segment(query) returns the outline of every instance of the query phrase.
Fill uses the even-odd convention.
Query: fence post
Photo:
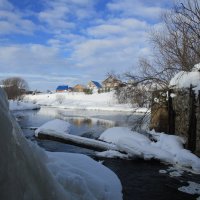
[[[170,90],[172,89],[168,90],[168,133],[171,134],[175,134],[175,113],[173,107],[173,100],[171,96],[172,90]]]
[[[195,105],[196,101],[195,97],[195,93],[192,88],[192,85],[190,85],[189,96],[189,119],[188,136],[188,149],[192,151],[193,153],[196,149],[196,125],[197,121],[196,116],[196,107]]]

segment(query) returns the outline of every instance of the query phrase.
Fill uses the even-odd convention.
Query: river
[[[92,111],[82,110],[76,110],[60,109],[47,107],[43,107],[37,111],[19,111],[14,113],[23,131],[25,137],[46,150],[51,151],[81,153],[88,155],[101,162],[116,173],[120,179],[123,187],[123,196],[124,200],[147,200],[151,199],[158,200],[188,200],[196,199],[197,196],[188,194],[178,191],[178,188],[182,186],[187,185],[187,181],[192,181],[200,183],[200,175],[195,175],[185,171],[181,176],[171,176],[172,173],[177,171],[169,165],[163,164],[158,161],[146,161],[139,159],[129,160],[97,158],[94,151],[83,148],[57,142],[54,141],[40,140],[34,137],[34,131],[30,128],[38,127],[50,120],[56,118],[66,120],[72,124],[70,131],[71,134],[92,138],[97,138],[102,132],[108,128],[116,126],[130,126],[137,120],[140,115],[133,115],[129,113],[117,112]],[[160,173],[161,171],[165,173]]]

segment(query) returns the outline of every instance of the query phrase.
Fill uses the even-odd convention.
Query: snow
[[[10,100],[9,103],[9,108],[11,111],[18,110],[33,110],[40,109],[40,106],[32,103],[30,102],[25,102],[14,100]]]
[[[200,195],[200,184],[190,181],[188,181],[189,186],[188,184],[188,186],[183,186],[177,189],[180,191],[190,194],[196,194]],[[198,200],[200,198],[199,196]]]
[[[157,133],[154,131],[150,131],[149,134],[155,141],[151,141],[147,136],[131,130],[131,128],[127,127],[116,127],[110,128],[103,132],[100,136],[98,140],[91,139],[69,134],[69,123],[62,120],[57,121],[53,120],[53,121],[48,122],[37,129],[35,133],[37,137],[39,130],[42,130],[42,134],[45,134],[61,138],[65,140],[75,142],[73,143],[83,144],[88,146],[92,146],[97,148],[107,150],[96,155],[103,157],[108,157],[129,158],[138,157],[142,158],[146,160],[153,159],[157,159],[169,163],[190,169],[200,174],[200,160],[197,156],[193,154],[188,150],[184,149],[183,145],[185,141],[181,137],[173,135],[169,135],[162,133]],[[171,174],[175,176],[175,172]]]
[[[183,175],[184,171],[184,170],[179,167],[175,166],[177,167],[170,167],[166,170],[159,170],[159,173],[163,174],[167,174],[171,177],[179,177]]]
[[[172,177],[178,177],[182,176],[182,173],[184,172],[178,171],[172,171],[174,172],[170,172],[169,175]]]
[[[112,150],[109,150],[101,152],[96,152],[96,156],[100,157],[109,158],[116,158],[127,159],[128,157],[128,155],[126,154],[121,153],[118,151]]]
[[[106,130],[100,135],[99,139],[101,140],[115,144],[117,144],[118,141],[123,138],[129,138],[129,139],[138,141],[142,143],[143,142],[150,142],[150,140],[148,138],[141,134],[136,132],[132,132],[130,127],[114,127]]]
[[[75,200],[79,199],[88,200],[102,199],[109,200],[115,199],[120,200],[122,199],[122,187],[120,182],[116,175],[109,169],[99,163],[84,155],[76,154],[47,152],[40,148],[35,144],[26,140],[23,135],[21,130],[9,111],[8,103],[1,89],[0,90],[0,117],[1,131],[0,150],[1,164],[0,171],[1,185],[0,199],[35,199],[39,200],[48,199],[57,199],[62,200],[66,199]]]
[[[49,159],[47,165],[58,181],[63,185],[66,190],[69,189],[73,191],[77,195],[78,199],[97,199],[114,200],[112,199],[121,200],[122,198],[122,187],[120,182],[117,176],[110,170],[101,164],[95,161],[87,156],[81,154],[65,153],[55,153],[57,152],[52,153],[48,152],[47,154]]]
[[[45,131],[43,132],[47,132],[56,131],[59,135],[59,133],[61,134],[65,134],[69,133],[70,129],[70,123],[63,120],[58,119],[54,119],[54,120],[49,121],[44,124],[35,130],[35,135],[37,138],[38,134],[39,133]]]
[[[107,143],[101,141],[93,140],[95,139],[86,138],[74,135],[68,134],[69,132],[68,125],[69,123],[62,120],[57,121],[53,120],[50,121],[44,124],[35,131],[35,135],[37,138],[39,133],[42,134],[53,136],[59,138],[76,143],[88,146],[92,146],[96,148],[105,149],[103,150],[108,150],[113,149],[111,150],[116,150],[116,145]],[[54,125],[57,125],[56,124],[61,126],[59,127]]]
[[[112,92],[106,93],[95,93],[91,95],[87,95],[83,93],[77,92],[56,93],[50,94],[48,94],[26,95],[24,99],[27,101],[36,103],[40,105],[50,106],[55,107],[69,109],[78,109],[93,110],[116,111],[133,112],[134,109],[136,113],[137,112],[140,113],[148,112],[148,108],[133,109],[132,105],[128,104],[119,104],[117,101],[113,91]]]
[[[189,151],[183,148],[184,141],[181,137],[173,135],[169,135],[162,133],[156,133],[152,131],[148,133],[157,141],[152,141],[146,136],[136,132],[132,131],[128,128],[124,127],[114,127],[107,130],[98,138],[106,142],[110,142],[116,145],[119,150],[126,153],[131,157],[136,157],[134,156],[140,157],[144,159],[158,159],[165,162],[182,166],[182,167],[193,168],[191,169],[199,173],[200,173],[200,159]]]
[[[164,174],[168,173],[167,172],[166,170],[159,170],[159,173]]]
[[[200,80],[200,72],[196,71],[188,72],[181,71],[175,75],[171,80],[170,82],[170,86],[176,86],[178,88],[189,88],[192,83],[193,86],[197,86],[199,84]]]
[[[171,86],[177,88],[188,88],[191,86],[189,85],[195,86],[194,90],[200,90],[200,64],[198,64],[194,66],[191,72],[187,72],[183,71],[178,72],[171,80],[169,84]]]
[[[195,67],[193,67],[192,71],[200,71],[200,63],[197,64],[193,66]]]

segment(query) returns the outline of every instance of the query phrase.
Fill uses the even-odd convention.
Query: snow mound
[[[112,171],[101,164],[95,161],[87,156],[81,154],[65,153],[61,153],[51,152],[47,153],[49,160],[47,164],[50,170],[59,182],[63,185],[66,190],[70,189],[73,193],[77,194],[78,199],[84,199],[82,200],[92,199],[97,200],[101,199],[110,200],[122,200],[122,187],[120,181],[116,175]]]
[[[61,134],[68,134],[70,130],[71,125],[70,124],[70,123],[63,120],[58,119],[54,119],[54,120],[49,121],[44,124],[35,130],[35,136],[38,137],[38,133],[43,132],[43,131],[46,132],[50,131],[51,133],[51,131]]]
[[[191,72],[187,72],[183,71],[178,72],[171,80],[169,84],[169,85],[174,87],[177,88],[189,88],[191,84],[192,85],[195,86],[194,90],[200,90],[200,63],[195,65],[194,66]]]
[[[127,137],[133,140],[139,141],[142,142],[150,142],[150,140],[146,137],[143,135],[136,132],[132,132],[130,127],[114,127],[106,130],[100,135],[99,139],[104,141],[112,143],[117,144],[118,141],[123,138]]]
[[[32,103],[30,102],[23,102],[15,100],[10,100],[9,103],[9,108],[11,111],[18,110],[35,110],[40,109],[40,106]]]
[[[172,135],[168,135],[163,133],[156,133],[153,131],[148,133],[156,140],[152,141],[147,137],[139,133],[131,131],[131,128],[119,127],[115,127],[107,130],[98,138],[101,140],[115,144],[120,151],[125,152],[131,157],[136,157],[134,156],[140,157],[144,159],[152,159],[152,158],[156,159],[173,164],[176,164],[185,167],[191,168],[195,171],[200,173],[200,159],[189,151],[183,148],[184,141],[181,137]]]
[[[192,71],[200,71],[200,63],[197,64],[193,66],[195,67],[193,67]]]
[[[197,86],[200,82],[200,72],[196,71],[189,72],[181,71],[175,75],[171,80],[169,85],[171,86],[175,86],[177,88],[188,88],[191,86],[189,85]]]

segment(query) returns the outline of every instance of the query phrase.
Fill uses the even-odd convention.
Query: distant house
[[[71,92],[73,91],[73,87],[68,87],[68,91]]]
[[[93,90],[97,90],[102,88],[101,84],[95,81],[91,81],[87,84],[87,88]]]
[[[86,88],[84,85],[78,84],[74,86],[73,89],[74,92],[84,92],[84,91]]]
[[[68,91],[68,87],[69,89],[68,85],[61,85],[56,88],[56,92],[64,92]]]
[[[114,89],[122,85],[123,84],[121,80],[118,79],[114,76],[110,75],[109,77],[105,79],[102,83],[103,88],[106,89]]]

